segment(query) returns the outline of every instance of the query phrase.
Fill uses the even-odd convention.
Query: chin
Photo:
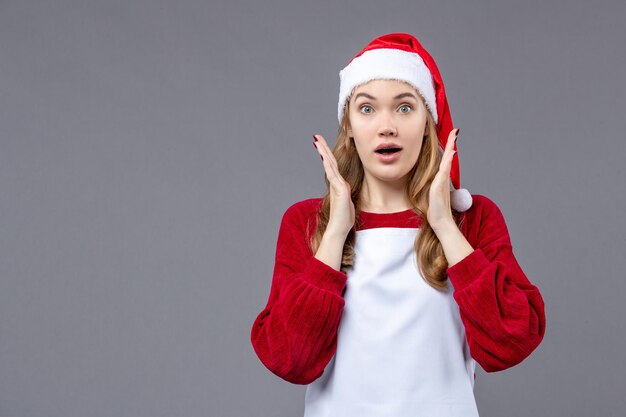
[[[385,175],[385,173],[372,173],[373,176],[381,181],[393,183],[394,182],[400,181],[406,179],[407,176],[410,170],[406,170],[408,171],[404,171],[397,173],[389,174]]]

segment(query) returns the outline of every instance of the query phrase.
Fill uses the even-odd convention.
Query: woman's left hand
[[[455,152],[454,145],[458,135],[459,129],[457,128],[450,132],[439,169],[431,185],[429,193],[429,205],[427,215],[428,222],[435,233],[443,230],[448,227],[456,225],[452,216],[450,200],[450,173],[453,156]]]

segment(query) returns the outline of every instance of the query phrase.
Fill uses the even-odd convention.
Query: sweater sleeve
[[[287,209],[282,219],[277,240],[275,263],[269,298],[266,306],[255,319],[251,332],[251,340],[254,350],[261,361],[272,373],[294,384],[309,384],[323,374],[324,369],[336,351],[337,331],[345,302],[342,295],[347,281],[346,274],[335,269],[314,257],[308,244],[305,231],[310,230],[306,220],[311,218],[302,207],[302,203],[296,203]]]
[[[513,253],[508,231],[500,209],[490,200],[482,195],[477,197],[483,201],[481,210],[470,219],[471,224],[461,228],[466,230],[466,234],[475,249],[471,254],[447,269],[448,276],[454,287],[454,297],[459,307],[461,318],[466,330],[466,336],[472,357],[477,361],[486,372],[495,372],[509,368],[523,361],[542,341],[545,331],[545,319],[544,302],[538,288],[530,282],[519,265]]]

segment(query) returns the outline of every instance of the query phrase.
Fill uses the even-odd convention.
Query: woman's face
[[[427,118],[427,110],[421,98],[415,89],[407,83],[395,80],[373,80],[356,88],[350,98],[348,135],[354,138],[356,149],[364,168],[366,180],[376,179],[387,182],[404,181],[406,176],[417,162],[422,144]],[[389,143],[400,150],[393,153],[376,153],[377,147]]]

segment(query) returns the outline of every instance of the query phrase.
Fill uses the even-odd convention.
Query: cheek
[[[354,145],[356,149],[358,155],[361,160],[365,157],[364,152],[365,152],[364,149],[359,142],[355,140],[354,143]]]
[[[417,163],[417,161],[419,158],[421,151],[421,149],[422,143],[420,142],[419,146],[415,146],[417,147],[411,149],[410,151],[410,155],[411,163],[413,164]]]

